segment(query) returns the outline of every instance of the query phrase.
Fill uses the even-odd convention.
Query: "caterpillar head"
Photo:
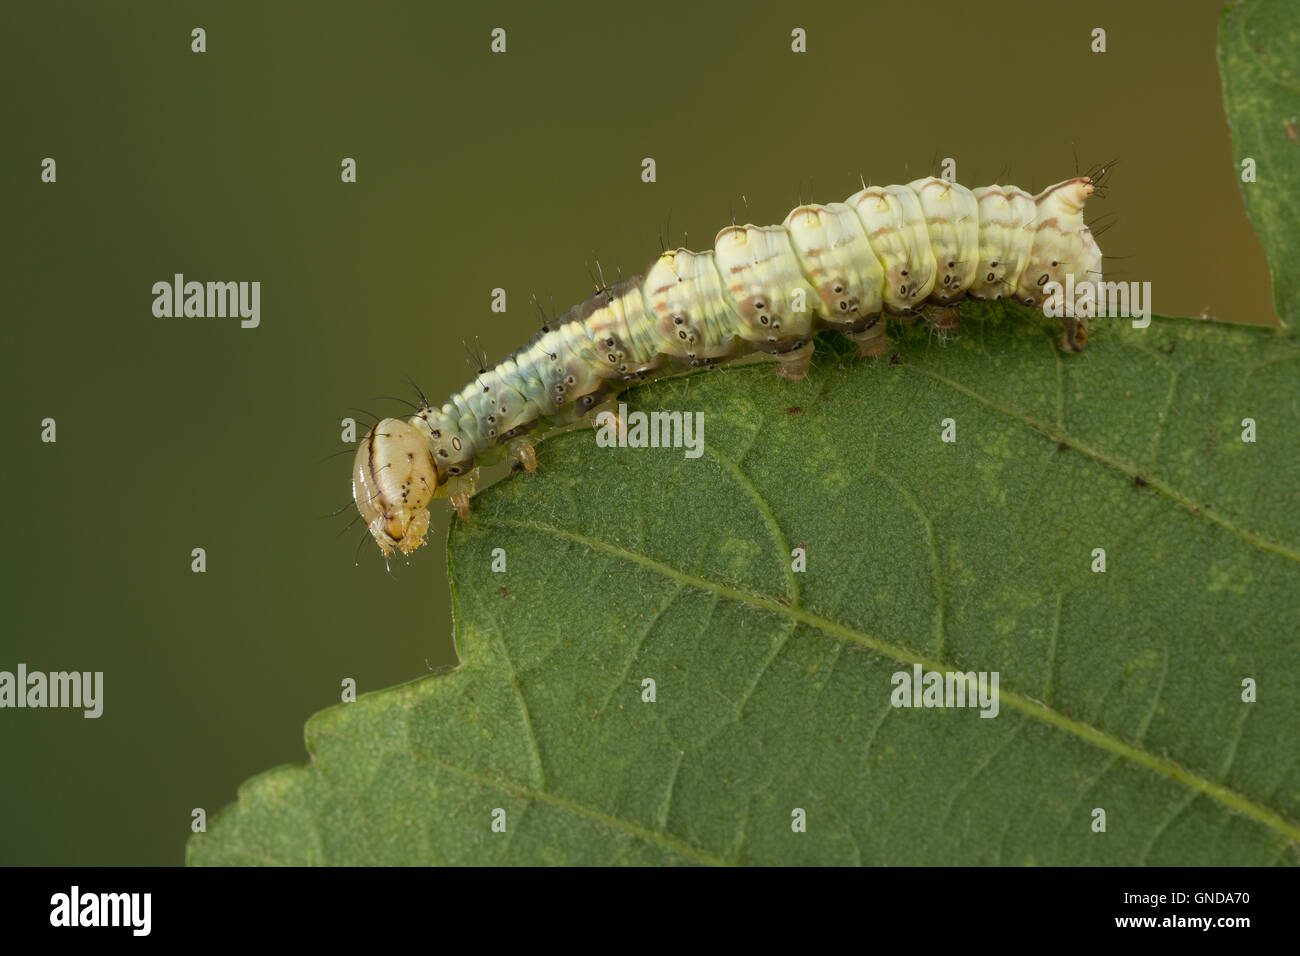
[[[353,468],[353,494],[357,509],[383,553],[387,555],[395,548],[406,554],[418,548],[423,542],[430,520],[428,506],[440,483],[439,473],[430,454],[429,445],[423,433],[411,424],[394,419],[384,419],[370,430],[360,444]]]

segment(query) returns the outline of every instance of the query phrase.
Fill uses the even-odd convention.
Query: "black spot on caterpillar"
[[[931,176],[903,185],[864,188],[842,203],[800,205],[778,226],[733,225],[720,230],[712,251],[667,250],[640,275],[603,289],[546,327],[522,347],[436,408],[425,402],[408,421],[383,419],[364,437],[354,462],[353,495],[359,512],[384,555],[396,548],[406,554],[423,544],[432,498],[447,496],[462,519],[467,519],[478,467],[507,455],[530,473],[537,469],[529,433],[538,427],[561,427],[582,420],[631,385],[752,355],[771,357],[783,378],[796,381],[808,374],[816,331],[829,328],[850,337],[863,357],[887,354],[886,319],[907,323],[924,316],[938,330],[955,327],[962,298],[1012,299],[1039,306],[1043,284],[1100,277],[1102,255],[1081,214],[1095,187],[1094,178],[1079,175],[1032,196],[1017,187],[993,185],[972,190]],[[1087,342],[1087,328],[1080,319],[1066,318],[1059,346],[1066,351],[1079,352]]]

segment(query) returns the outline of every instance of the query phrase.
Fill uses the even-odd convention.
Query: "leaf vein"
[[[549,805],[586,818],[612,829],[622,831],[645,842],[654,844],[695,862],[717,866],[729,865],[728,861],[665,833],[656,832],[631,821],[560,796],[552,792],[534,788],[482,774],[435,759],[419,751],[411,751],[419,759],[481,785],[526,798],[537,803]]]
[[[982,404],[1017,420],[1047,437],[1072,449],[1102,465],[1132,478],[1140,477],[1152,489],[1196,515],[1215,524],[1259,549],[1300,563],[1300,551],[1293,546],[1268,538],[1225,517],[1196,502],[1188,495],[1162,480],[1143,472],[1131,464],[1097,450],[1063,431],[1041,421],[1026,413],[988,398],[969,388],[936,372],[914,366],[906,366],[911,370],[948,386]]]

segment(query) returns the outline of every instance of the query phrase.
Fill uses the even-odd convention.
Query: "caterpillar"
[[[850,337],[861,356],[880,356],[887,350],[886,319],[911,323],[923,316],[939,329],[956,326],[956,305],[967,296],[982,299],[1014,298],[1029,305],[1042,304],[1046,283],[1100,276],[1102,255],[1081,213],[1098,186],[1101,175],[1075,176],[1033,196],[1018,187],[994,185],[973,189],[930,176],[902,185],[864,187],[842,203],[800,204],[777,226],[732,225],[719,231],[712,251],[667,250],[640,275],[600,289],[437,408],[424,401],[408,421],[384,418],[366,433],[355,456],[352,486],[356,508],[382,552],[410,553],[424,542],[432,499],[446,496],[462,520],[467,521],[479,466],[510,457],[532,474],[538,466],[529,433],[540,425],[557,428],[582,421],[630,385],[748,357],[775,359],[779,375],[796,382],[809,371],[815,331],[831,328]],[[1065,317],[1059,348],[1076,353],[1088,342],[1085,322]]]

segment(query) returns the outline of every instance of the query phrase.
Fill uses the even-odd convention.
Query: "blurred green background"
[[[438,401],[468,377],[463,338],[496,358],[528,338],[538,323],[529,295],[562,310],[588,295],[587,264],[599,260],[608,278],[643,270],[670,216],[672,242],[705,247],[730,216],[777,223],[800,194],[839,200],[857,189],[859,172],[876,182],[907,182],[949,155],[966,185],[1002,180],[1040,188],[1101,161],[1119,157],[1109,197],[1095,206],[1118,220],[1100,241],[1118,278],[1152,281],[1156,312],[1274,324],[1266,264],[1239,197],[1213,53],[1220,0],[1156,3],[809,3],[401,5],[322,3],[8,3],[0,44],[5,418],[3,614],[0,669],[105,671],[105,715],[90,721],[76,711],[0,710],[0,864],[180,864],[193,807],[217,812],[247,776],[305,756],[301,728],[308,714],[337,702],[343,677],[365,692],[413,679],[453,660],[441,514],[428,546],[387,572],[375,548],[342,518],[319,519],[348,500],[350,455],[327,460],[352,405],[394,415],[409,376]],[[233,319],[155,319],[151,286],[179,272],[194,280],[262,281],[261,327],[246,331]],[[39,442],[42,418],[57,419],[58,444]],[[1108,53],[1089,52],[1092,28],[1108,30]],[[489,53],[491,28],[507,30],[507,53]],[[358,160],[358,183],[340,183],[342,158]],[[640,182],[641,158],[656,158],[658,183]],[[807,30],[808,53],[789,52],[792,28]],[[492,288],[508,290],[506,314],[489,311]],[[44,157],[57,159],[57,184],[39,182]],[[207,573],[190,572],[193,547],[207,549]],[[207,53],[190,52],[193,27],[207,30]]]

